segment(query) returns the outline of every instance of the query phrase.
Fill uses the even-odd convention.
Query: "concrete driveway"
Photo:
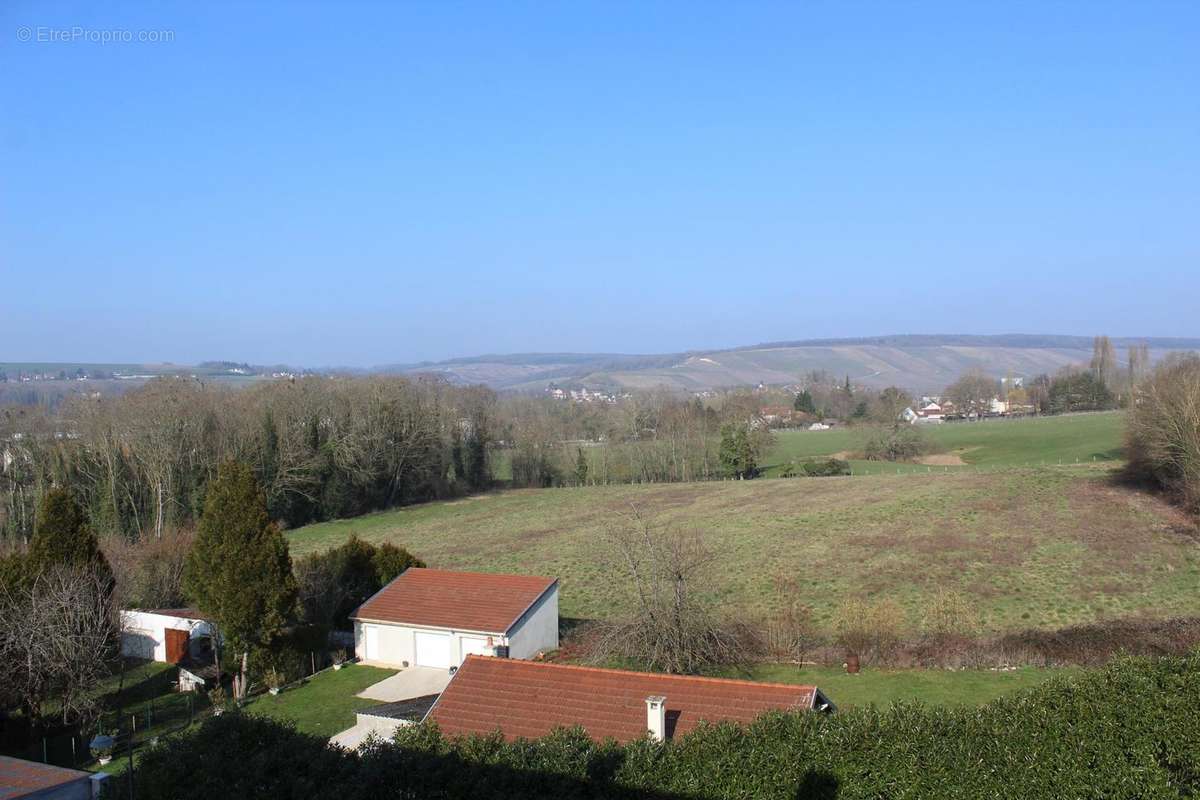
[[[441,693],[449,681],[451,676],[446,668],[410,667],[367,688],[356,696],[383,702],[392,702]]]

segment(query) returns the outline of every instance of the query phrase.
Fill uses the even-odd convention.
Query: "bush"
[[[348,615],[369,597],[409,567],[424,567],[425,563],[403,548],[387,543],[377,547],[353,535],[339,547],[296,560],[293,565],[305,620],[315,624],[344,628],[349,627]]]
[[[801,470],[806,477],[825,477],[851,475],[851,468],[849,462],[834,458],[802,462],[800,466]]]
[[[1048,390],[1048,404],[1050,413],[1061,413],[1112,409],[1117,407],[1116,398],[1104,383],[1090,371],[1069,372],[1055,378],[1051,383]]]
[[[348,800],[398,798],[649,798],[762,798],[766,800],[954,797],[960,800],[1092,798],[1192,798],[1200,787],[1200,654],[1182,658],[1125,659],[1075,677],[1057,679],[978,707],[931,707],[916,703],[850,709],[826,716],[809,712],[771,712],[748,726],[702,725],[690,734],[662,744],[645,739],[622,745],[592,742],[578,729],[556,731],[542,739],[507,742],[497,735],[447,739],[432,724],[401,728],[393,743],[373,742],[359,758],[281,724],[239,713],[227,713],[145,752],[137,768],[137,794],[140,799],[279,798],[337,796]],[[116,778],[111,789],[116,797],[128,796],[128,788]]]
[[[928,452],[929,445],[924,433],[915,427],[906,423],[878,429],[869,437],[864,447],[864,455],[869,460],[894,462],[912,459]]]
[[[858,655],[864,664],[887,663],[895,654],[901,642],[905,625],[905,615],[900,606],[888,598],[874,603],[853,598],[844,602],[835,615],[834,626],[837,643],[846,648],[849,653]]]
[[[1168,359],[1158,366],[1150,378],[1139,387],[1128,420],[1126,435],[1126,445],[1130,473],[1153,482],[1174,495],[1193,511],[1200,512],[1200,356],[1190,355]]]
[[[926,665],[948,666],[962,662],[976,646],[975,637],[979,635],[980,619],[970,599],[958,592],[951,590],[940,590],[933,596],[924,609],[921,621],[921,639],[917,648],[917,660]]]

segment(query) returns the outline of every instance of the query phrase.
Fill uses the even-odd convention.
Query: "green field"
[[[892,597],[904,606],[913,625],[919,622],[926,599],[938,588],[954,588],[972,597],[986,631],[1059,626],[1135,614],[1162,616],[1200,613],[1200,560],[1192,522],[1160,499],[1114,484],[1106,466],[1088,464],[1066,467],[1010,468],[995,472],[957,471],[855,478],[805,478],[507,491],[308,526],[288,533],[294,555],[338,545],[353,533],[367,540],[401,543],[435,567],[554,575],[562,578],[561,613],[569,617],[600,618],[618,609],[623,595],[601,535],[634,506],[656,522],[704,531],[721,562],[705,584],[712,595],[729,613],[762,613],[776,606],[774,576],[796,577],[820,620],[826,620],[847,596]]]
[[[807,666],[802,669],[790,665],[766,664],[752,668],[749,673],[730,671],[729,676],[772,682],[816,685],[840,708],[872,704],[883,706],[898,701],[919,701],[933,705],[980,705],[1009,692],[1032,687],[1052,678],[1079,674],[1076,668],[1047,669],[1027,667],[1005,671],[966,669],[962,670],[918,669],[886,670],[868,669],[854,675],[847,674],[843,669]]]
[[[1088,414],[946,423],[920,427],[938,453],[957,457],[968,466],[926,465],[900,465],[851,459],[855,475],[971,468],[992,469],[1004,467],[1053,465],[1112,461],[1120,458],[1123,411]],[[788,464],[814,457],[837,455],[843,457],[861,452],[871,429],[865,427],[848,427],[822,431],[790,430],[777,432],[775,445],[764,459],[764,472],[769,477],[779,474]]]

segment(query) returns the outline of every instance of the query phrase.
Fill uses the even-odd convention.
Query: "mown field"
[[[622,593],[603,537],[634,505],[655,522],[704,531],[721,562],[707,582],[708,591],[729,611],[763,613],[776,605],[775,576],[798,577],[805,601],[825,621],[847,596],[892,597],[903,605],[915,626],[930,595],[939,588],[954,588],[973,598],[986,630],[998,632],[1031,627],[1049,628],[1135,614],[1162,616],[1200,613],[1200,560],[1194,524],[1160,499],[1113,483],[1110,467],[1088,462],[1077,465],[838,478],[809,478],[508,491],[309,526],[288,533],[295,556],[339,544],[353,533],[367,540],[401,543],[436,567],[555,575],[562,579],[561,611],[564,616],[596,618],[619,609]]]
[[[901,465],[850,458],[855,475],[972,468],[991,469],[1006,467],[1106,462],[1120,459],[1123,411],[1085,414],[945,423],[920,427],[940,455],[952,457],[929,459],[936,462],[960,460],[964,465]],[[837,455],[844,458],[860,453],[870,432],[870,428],[860,426],[823,431],[789,430],[777,432],[775,445],[764,459],[763,467],[766,477],[778,475],[788,464],[815,457]]]
[[[929,459],[935,464],[899,464],[866,461],[859,457],[872,430],[870,425],[839,427],[827,431],[783,430],[775,432],[775,444],[762,460],[763,477],[777,477],[791,464],[808,459],[833,456],[850,460],[854,475],[926,473],[936,470],[971,469],[984,470],[1018,466],[1035,466],[1116,461],[1121,458],[1121,442],[1124,413],[1115,411],[1056,416],[985,420],[978,422],[957,422],[921,426],[939,456],[951,457]],[[509,451],[501,450],[494,454],[492,461],[493,477],[505,482],[512,477]],[[592,445],[582,450],[589,459],[596,460],[603,445]],[[956,460],[963,463],[951,465],[943,462]]]

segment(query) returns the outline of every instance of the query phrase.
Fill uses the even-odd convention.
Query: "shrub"
[[[864,447],[864,455],[868,460],[883,461],[903,461],[918,457],[929,450],[928,440],[919,428],[905,424],[901,424],[878,429],[869,437]]]
[[[838,610],[834,620],[836,641],[850,653],[858,655],[864,664],[886,663],[893,657],[901,641],[905,625],[905,615],[900,606],[888,598],[874,603],[859,599],[853,598],[844,602]]]
[[[341,546],[296,560],[293,565],[299,591],[299,599],[307,621],[325,626],[348,627],[348,615],[360,604],[409,567],[424,567],[425,563],[403,548],[387,543],[377,546],[352,536]]]
[[[951,590],[939,590],[931,599],[923,610],[921,622],[921,640],[917,649],[917,659],[923,663],[947,666],[959,664],[975,644],[974,638],[979,635],[980,621],[972,602],[961,593]]]
[[[1200,512],[1200,356],[1190,354],[1186,356],[1169,358],[1157,367],[1152,375],[1139,387],[1128,419],[1126,441],[1131,474],[1152,481],[1174,495],[1194,511]]]
[[[851,475],[851,468],[849,462],[835,458],[802,462],[800,467],[805,477],[825,477]]]
[[[968,598],[959,592],[944,589],[936,592],[924,610],[921,627],[923,635],[930,638],[971,637],[978,635],[980,623],[974,606]]]

